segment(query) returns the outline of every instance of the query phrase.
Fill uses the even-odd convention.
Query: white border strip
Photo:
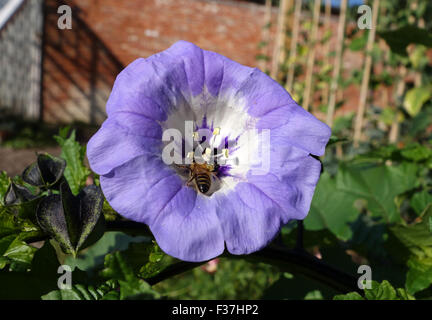
[[[3,28],[8,21],[14,14],[24,2],[26,0],[9,0],[0,10],[0,30]]]

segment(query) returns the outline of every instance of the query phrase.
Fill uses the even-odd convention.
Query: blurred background
[[[0,0],[0,171],[7,171],[10,177],[21,173],[22,169],[34,161],[36,151],[46,151],[54,155],[61,154],[53,136],[66,123],[76,129],[78,141],[85,143],[105,119],[105,105],[117,74],[134,59],[147,56],[166,49],[178,40],[189,40],[204,49],[220,53],[242,64],[261,68],[288,90],[299,104],[332,127],[334,140],[340,142],[329,148],[324,161],[330,173],[335,172],[337,162],[385,145],[392,145],[401,148],[416,142],[429,148],[432,131],[432,52],[431,48],[432,3],[427,0],[190,0]],[[281,273],[270,266],[223,259],[158,285],[159,289],[176,298],[283,298],[287,296],[318,298],[334,293],[323,290],[308,290],[304,279]],[[71,7],[72,29],[60,29],[57,22],[64,12],[57,12],[62,4]],[[370,11],[357,12],[361,4],[368,4]],[[370,23],[371,29],[359,28],[361,21]],[[417,28],[411,34],[409,27]]]

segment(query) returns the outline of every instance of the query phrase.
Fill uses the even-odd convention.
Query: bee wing
[[[211,174],[210,176],[211,176],[212,183],[216,181],[219,186],[220,187],[224,186],[227,187],[228,187],[228,184],[220,178],[215,174]],[[220,189],[220,188],[216,188],[219,189]]]

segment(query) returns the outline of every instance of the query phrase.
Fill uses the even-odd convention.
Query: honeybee
[[[189,186],[191,182],[195,182],[196,187],[199,192],[205,195],[208,193],[212,185],[213,177],[218,179],[217,175],[217,171],[220,165],[216,164],[209,164],[205,163],[201,164],[195,162],[189,165],[177,165],[177,167],[189,170],[189,179],[186,184]]]

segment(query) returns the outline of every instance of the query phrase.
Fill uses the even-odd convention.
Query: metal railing
[[[0,0],[4,6],[0,6],[0,112],[19,115],[27,119],[39,119],[40,115],[41,93],[42,51],[43,17],[43,0],[10,0],[8,1]]]

